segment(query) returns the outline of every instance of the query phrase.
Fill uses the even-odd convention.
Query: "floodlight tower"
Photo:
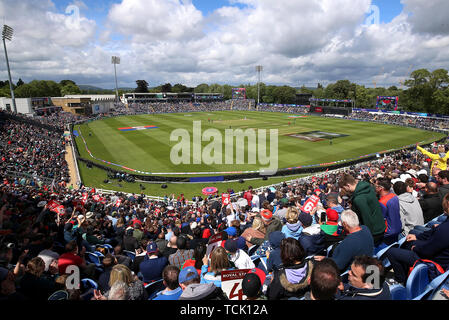
[[[256,67],[256,72],[258,72],[258,85],[257,89],[258,87],[257,100],[257,106],[259,106],[260,96],[260,74],[263,69],[263,66],[259,65],[257,66]]]
[[[118,88],[117,80],[116,67],[117,64],[120,64],[120,57],[114,56],[112,56],[111,63],[114,64],[115,80],[116,91],[116,95],[117,103],[119,99]]]
[[[10,90],[12,99],[13,109],[14,114],[17,114],[17,110],[14,93],[11,76],[9,62],[8,56],[7,54],[6,43],[5,39],[6,40],[12,41],[13,32],[13,28],[7,25],[4,25],[3,28],[2,34],[2,38],[4,46],[5,55],[7,66],[9,81]]]

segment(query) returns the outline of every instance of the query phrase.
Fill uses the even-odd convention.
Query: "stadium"
[[[159,1],[127,0],[96,4],[95,14],[79,12],[88,5],[78,1],[61,10],[60,4],[23,1],[19,7],[12,1],[0,8],[1,13],[8,11],[17,31],[5,23],[2,34],[6,66],[0,85],[0,301],[38,302],[40,306],[57,301],[143,301],[166,316],[205,315],[212,317],[238,309],[272,316],[286,311],[284,301],[297,312],[305,301],[377,301],[410,301],[410,305],[432,300],[449,301],[449,71],[443,68],[446,51],[437,28],[423,27],[402,12],[377,26],[357,25],[351,39],[348,25],[358,19],[346,15],[352,10],[360,18],[366,14],[353,2],[335,17],[317,15],[320,27],[304,18],[302,1],[289,1],[289,10],[299,12],[309,28],[288,25],[283,6],[270,7],[270,1],[228,1],[230,6],[200,7],[200,1]],[[417,47],[411,59],[404,50],[399,58],[389,49],[407,46],[402,37]],[[57,34],[46,35],[48,47],[30,52],[45,38],[38,34],[42,23]],[[419,19],[426,8],[401,1],[401,8],[413,11]],[[318,40],[307,37],[336,30],[334,35]],[[163,21],[148,16],[148,12],[164,12]],[[233,33],[247,28],[250,41]],[[397,36],[380,41],[383,29]],[[20,22],[32,16],[42,17],[29,25]],[[169,308],[158,308],[160,300],[173,301]],[[365,45],[374,32],[378,44]],[[294,29],[307,29],[307,34],[288,33]],[[266,17],[277,17],[274,29]],[[382,75],[373,74],[374,65],[382,70]],[[334,20],[348,23],[338,29]],[[330,4],[315,2],[322,10]],[[109,56],[116,48],[122,55]],[[185,31],[174,30],[178,22]],[[24,77],[14,83],[12,75]],[[38,70],[31,64],[39,60]],[[266,83],[260,82],[263,70]],[[114,72],[105,71],[107,64]]]

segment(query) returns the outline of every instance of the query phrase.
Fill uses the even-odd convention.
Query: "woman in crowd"
[[[148,299],[148,297],[142,281],[137,278],[137,276],[134,276],[129,268],[121,264],[116,264],[112,269],[110,274],[109,287],[112,288],[116,282],[121,282],[125,283],[128,287],[129,293],[129,300],[144,300]],[[109,291],[103,295],[108,299]]]
[[[267,292],[267,296],[269,300],[276,300],[292,298],[294,297],[299,298],[303,296],[308,290],[309,286],[308,282],[312,271],[313,265],[311,261],[305,261],[305,252],[298,240],[291,238],[286,238],[281,241],[281,253],[282,267],[274,271],[272,281],[268,287]]]
[[[213,283],[216,287],[221,287],[221,272],[227,270],[233,269],[225,249],[222,247],[216,247],[210,254],[210,262],[206,254],[203,259],[203,264],[201,270],[201,283]]]

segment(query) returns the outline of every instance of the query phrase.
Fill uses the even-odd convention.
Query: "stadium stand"
[[[391,248],[384,244],[375,247],[371,257],[350,256],[348,261],[353,261],[349,269],[340,271],[332,259],[333,250],[325,250],[349,236],[357,238],[357,233],[365,232],[364,239],[373,239],[369,229],[362,226],[370,224],[370,214],[385,222],[380,204],[376,201],[364,206],[368,194],[375,199],[376,181],[382,177],[407,183],[407,192],[422,200],[427,194],[427,183],[433,182],[440,191],[447,183],[447,171],[429,172],[431,159],[416,150],[402,150],[382,158],[310,177],[286,181],[275,186],[251,190],[232,193],[230,204],[223,206],[220,200],[211,197],[178,202],[176,198],[157,201],[142,194],[106,193],[82,185],[76,190],[67,187],[68,170],[63,151],[68,142],[62,133],[68,124],[87,119],[62,112],[54,114],[49,118],[39,117],[31,119],[0,112],[1,199],[0,220],[0,279],[1,287],[0,300],[115,300],[148,300],[148,288],[156,287],[139,279],[140,263],[155,254],[171,262],[170,257],[192,259],[191,249],[201,241],[208,244],[212,236],[221,234],[221,247],[232,237],[254,261],[258,272],[264,274],[259,298],[312,299],[307,280],[313,268],[325,256],[327,260],[322,272],[343,274],[340,280],[345,282],[336,293],[319,295],[331,299],[413,299],[433,290],[445,280],[449,264],[449,242],[448,235],[449,196],[439,197],[443,211],[433,213],[434,219],[426,224],[417,226],[406,235],[403,231]],[[127,114],[230,110],[230,102],[203,103],[130,105],[117,104],[111,114],[94,115],[93,119]],[[357,112],[352,119],[426,128],[430,126],[448,128],[443,120],[399,117],[392,115],[375,116]],[[299,214],[297,223],[302,227],[297,239],[281,241],[278,249],[270,247],[270,233],[282,230],[287,223],[284,208],[295,207]],[[170,273],[159,267],[154,279],[164,279],[163,296],[167,298],[179,288],[206,286],[195,282],[195,273],[181,272],[186,266],[182,265],[179,279],[170,279]],[[418,264],[404,282],[397,283],[398,263],[412,267],[416,260],[424,257],[440,265],[446,273],[433,282],[427,265]],[[70,286],[69,275],[63,271],[68,264],[79,267],[82,284],[79,288]],[[276,249],[283,260],[268,275],[266,260]],[[369,283],[368,268],[364,260],[381,270],[380,282]],[[241,236],[245,230],[251,227],[256,216],[262,224],[257,230],[264,237]],[[344,210],[353,210],[360,221],[341,223],[340,216]],[[335,233],[328,233],[327,219],[331,214],[338,215]],[[314,195],[320,201],[307,213],[304,205]],[[292,112],[292,108],[267,106],[258,110]],[[200,261],[194,260],[194,269],[199,270],[208,263],[207,256]],[[248,110],[248,103],[234,103],[232,109]],[[314,253],[306,257],[305,243],[315,247]],[[348,181],[348,174],[355,180],[354,189],[341,181]],[[187,243],[185,248],[178,248],[180,237]],[[341,249],[338,253],[339,257],[349,251]]]

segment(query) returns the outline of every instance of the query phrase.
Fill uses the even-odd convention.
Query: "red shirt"
[[[65,274],[66,269],[69,265],[73,265],[80,266],[84,261],[81,257],[70,252],[62,254],[59,258],[58,261],[59,274],[61,275]]]
[[[249,191],[248,191],[244,193],[243,198],[247,200],[249,205],[251,204],[251,201],[253,197],[251,192]]]

